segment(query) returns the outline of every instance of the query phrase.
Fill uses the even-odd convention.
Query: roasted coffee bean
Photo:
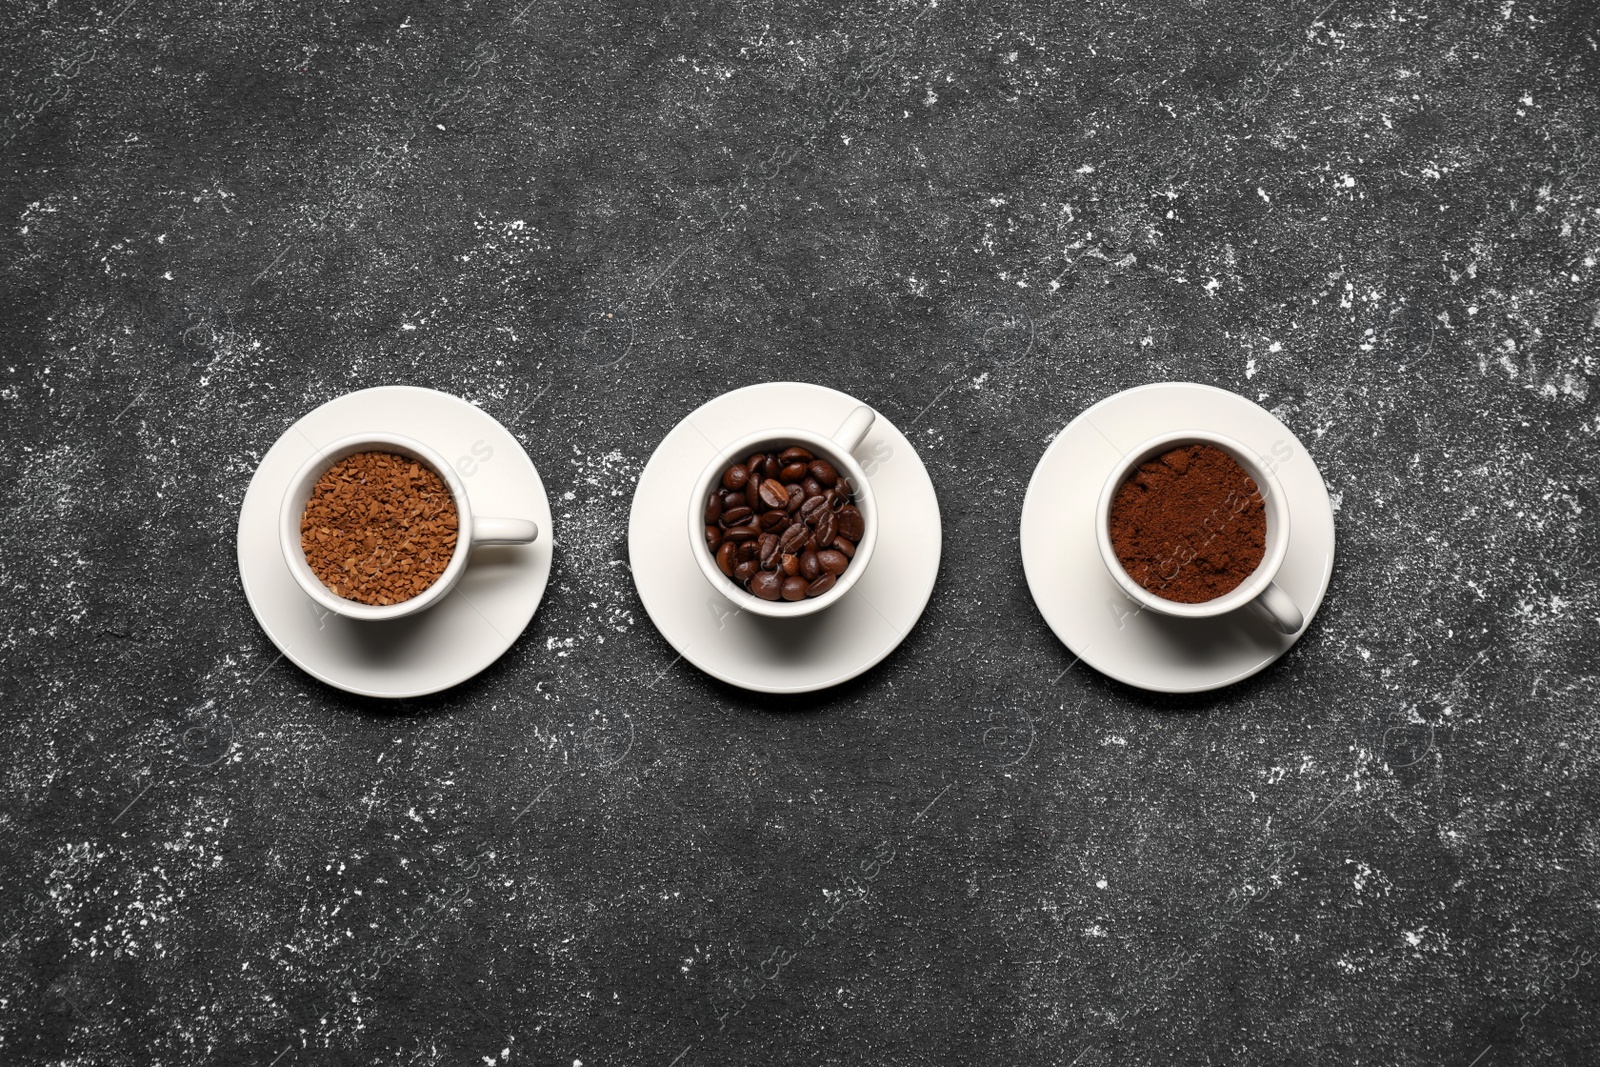
[[[824,572],[835,575],[842,574],[848,566],[850,561],[843,553],[833,549],[826,549],[817,553],[818,562]]]
[[[833,588],[837,579],[833,573],[825,573],[809,584],[806,590],[807,596],[812,597],[820,596]]]
[[[832,463],[796,446],[774,453],[754,453],[724,470],[719,486],[708,495],[705,506],[705,534],[708,550],[714,553],[719,569],[761,599],[794,601],[827,593],[851,564],[865,530],[866,520],[854,503],[852,487]]]
[[[864,519],[860,511],[853,505],[846,505],[837,512],[837,534],[853,541],[859,541],[864,534],[865,526]]]
[[[760,483],[759,494],[762,501],[770,508],[786,508],[788,501],[788,493],[780,482],[772,478],[767,478]]]
[[[830,544],[837,533],[837,517],[834,511],[825,510],[814,524],[814,531],[818,544],[825,546]]]
[[[811,534],[807,527],[802,523],[795,523],[783,531],[781,539],[781,550],[786,553],[794,554],[800,550]]]

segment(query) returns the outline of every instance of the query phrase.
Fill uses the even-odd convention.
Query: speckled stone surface
[[[1577,1064],[1600,1058],[1600,824],[1597,820],[1596,345],[1600,338],[1600,23],[1589,0],[784,4],[290,3],[17,3],[3,12],[0,180],[0,417],[5,451],[0,825],[0,1060],[8,1064],[1212,1064]],[[297,416],[344,391],[391,382],[461,394],[512,427],[544,475],[562,537],[547,598],[523,638],[483,676],[438,697],[396,706],[344,696],[279,661],[240,593],[233,525],[255,462]],[[755,699],[677,664],[632,591],[623,539],[634,479],[667,428],[721,390],[790,377],[855,393],[908,430],[944,498],[945,562],[929,611],[896,654],[858,681],[808,699]],[[1247,683],[1196,699],[1156,699],[1076,667],[1036,614],[1017,561],[1020,498],[1039,453],[1074,414],[1115,390],[1168,378],[1232,388],[1280,415],[1312,450],[1336,502],[1341,554],[1323,611],[1286,659]]]

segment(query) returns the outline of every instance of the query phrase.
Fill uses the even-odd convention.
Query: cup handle
[[[1249,606],[1277,627],[1283,634],[1290,635],[1297,633],[1305,623],[1303,614],[1291,598],[1274,582],[1268,584],[1266,588]]]
[[[831,437],[833,441],[844,453],[851,453],[860,444],[875,421],[876,415],[875,411],[866,405],[861,405],[851,412]]]
[[[514,545],[525,544],[535,541],[538,536],[538,527],[534,522],[522,519],[487,517],[473,517],[473,545]]]

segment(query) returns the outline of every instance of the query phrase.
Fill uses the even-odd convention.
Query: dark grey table
[[[1595,166],[1600,28],[1589,0],[882,4],[425,4],[27,2],[4,10],[2,403],[5,455],[0,1061],[10,1064],[606,1064],[1291,1063],[1474,1065],[1595,1062],[1600,914],[1595,691],[1600,182]],[[386,382],[427,385],[464,396],[512,426],[550,485],[561,542],[548,595],[526,634],[491,670],[447,694],[398,706],[348,697],[279,662],[239,590],[233,523],[256,461],[294,418],[339,393]],[[1336,501],[1341,551],[1328,601],[1293,653],[1251,681],[1204,697],[1159,700],[1075,666],[1037,614],[1020,575],[1016,527],[1026,479],[1053,433],[1096,399],[1163,378],[1211,382],[1275,409],[1310,447]],[[790,377],[858,394],[909,430],[943,497],[945,563],[929,610],[898,652],[857,682],[805,699],[756,699],[677,663],[632,591],[623,539],[634,481],[658,439],[690,409],[729,387]]]

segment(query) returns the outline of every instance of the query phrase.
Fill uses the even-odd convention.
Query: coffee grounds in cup
[[[1259,567],[1265,552],[1266,521],[1264,501],[1253,478],[1229,453],[1207,443],[1176,447],[1140,465],[1115,493],[1109,515],[1111,544],[1123,568],[1142,588],[1169,601],[1199,603],[1219,598],[1235,589]]]
[[[302,546],[312,571],[338,596],[365,604],[387,606],[410,599],[429,588],[447,568],[456,548],[459,519],[453,496],[441,478],[427,466],[395,453],[372,451],[353,454],[330,467],[317,482],[301,518]]]

